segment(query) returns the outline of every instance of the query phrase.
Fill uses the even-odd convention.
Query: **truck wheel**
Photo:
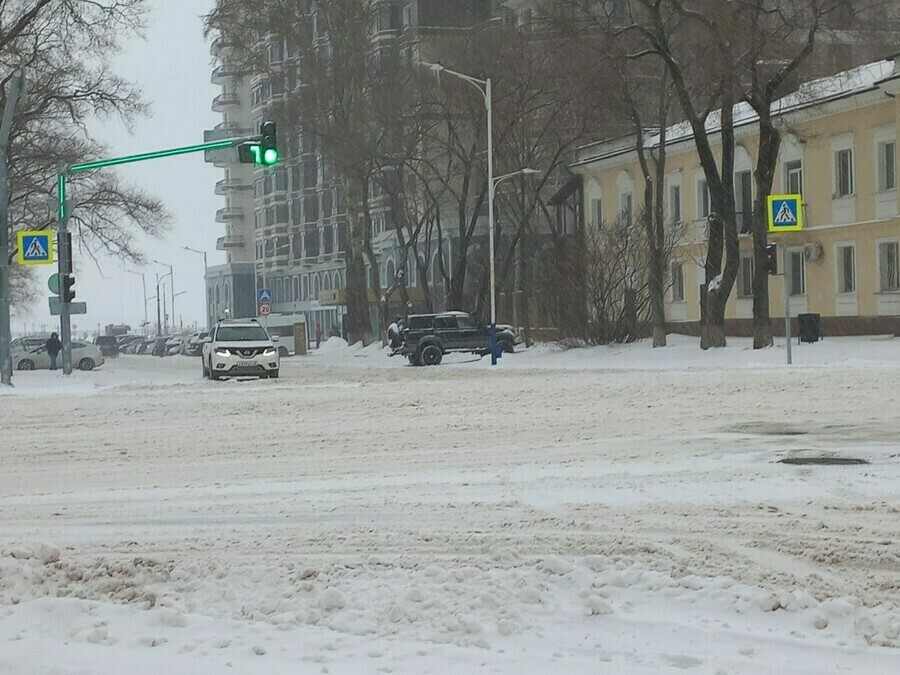
[[[278,379],[279,377],[279,370],[269,371],[268,377],[271,379]]]
[[[441,363],[443,354],[441,349],[435,345],[427,345],[422,351],[421,361],[425,366],[438,365]]]
[[[210,379],[214,381],[220,379],[219,374],[213,370],[211,360],[208,367],[208,370]]]
[[[504,340],[501,344],[503,353],[512,354],[515,350],[514,343],[509,340]]]
[[[278,349],[278,353],[280,357],[281,358],[285,358],[289,356],[289,353],[286,347],[279,347]]]

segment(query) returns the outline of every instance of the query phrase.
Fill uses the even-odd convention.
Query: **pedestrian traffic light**
[[[769,244],[766,248],[766,261],[765,268],[769,275],[778,275],[777,254],[777,244]]]
[[[276,126],[274,122],[263,122],[260,129],[261,137],[259,142],[252,142],[244,143],[238,146],[239,161],[242,163],[250,163],[265,166],[271,166],[277,163],[279,156],[277,145],[277,141]]]
[[[71,303],[76,296],[75,287],[75,275],[70,273],[63,276],[62,280],[63,302],[66,303]]]

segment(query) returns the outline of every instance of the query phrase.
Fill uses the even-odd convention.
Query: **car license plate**
[[[238,365],[238,367],[246,368],[250,368],[256,366],[255,362],[251,361],[239,361],[237,365]]]

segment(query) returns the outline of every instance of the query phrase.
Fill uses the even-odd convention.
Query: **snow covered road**
[[[206,382],[195,359],[124,358],[63,383],[52,373],[21,374],[18,392],[0,397],[0,673],[71,675],[106,673],[400,673],[900,673],[900,490],[900,368],[841,363],[806,369],[739,368],[720,357],[714,369],[617,368],[613,357],[600,368],[555,369],[526,353],[509,357],[494,372],[479,363],[427,369],[348,355],[287,361],[280,381]],[[789,466],[778,459],[833,453],[870,461],[858,466]]]

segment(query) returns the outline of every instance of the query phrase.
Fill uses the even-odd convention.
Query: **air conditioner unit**
[[[821,259],[823,255],[823,247],[819,244],[807,244],[804,248],[804,257],[806,261],[817,261]]]

